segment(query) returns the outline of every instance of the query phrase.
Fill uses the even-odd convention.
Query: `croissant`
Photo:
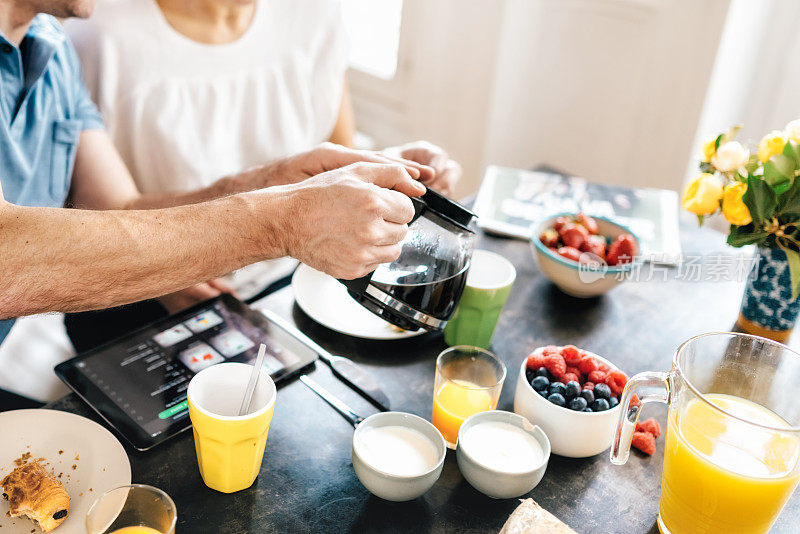
[[[0,482],[3,492],[3,497],[10,502],[10,515],[14,517],[27,516],[45,532],[50,532],[61,524],[69,514],[70,502],[69,496],[60,482],[49,475],[38,462],[29,462],[16,468]]]

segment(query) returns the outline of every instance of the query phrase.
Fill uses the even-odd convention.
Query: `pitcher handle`
[[[644,372],[633,376],[627,383],[620,400],[620,412],[614,440],[611,450],[611,462],[616,465],[622,465],[626,463],[629,455],[632,438],[639,415],[641,406],[632,404],[635,395],[639,397],[641,405],[651,402],[669,403],[671,387],[671,373],[659,372]]]

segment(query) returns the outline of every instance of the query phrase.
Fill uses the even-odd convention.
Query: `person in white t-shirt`
[[[354,121],[346,86],[346,37],[337,0],[101,0],[90,20],[72,21],[66,26],[81,59],[86,83],[106,122],[108,131],[142,193],[196,190],[236,171],[301,151],[328,140],[345,145],[353,145]],[[257,263],[230,275],[223,281],[211,281],[160,299],[160,304],[145,302],[137,313],[143,323],[163,306],[171,312],[226,291],[229,283],[241,298],[250,298],[295,268],[293,259]],[[75,343],[77,348],[86,349],[137,325],[128,308],[120,312],[94,312],[68,317],[67,326],[72,338],[89,336],[88,343]],[[438,172],[429,186],[449,194],[462,171],[439,147],[421,141],[386,151],[432,166]],[[97,329],[104,317],[113,324]]]

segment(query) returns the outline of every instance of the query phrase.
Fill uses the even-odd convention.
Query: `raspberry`
[[[581,359],[581,351],[576,347],[572,345],[565,345],[561,350],[561,354],[564,358],[568,366],[572,366],[574,367],[578,365]]]
[[[584,383],[582,387],[583,390],[593,390],[595,385],[593,382],[588,381]]]
[[[651,434],[647,432],[637,432],[639,431],[633,433],[632,440],[632,446],[636,448],[645,454],[652,455],[656,449],[655,437]]]
[[[595,370],[588,374],[587,380],[596,384],[605,382],[606,377],[606,373],[599,370]]]
[[[615,395],[620,395],[624,389],[628,379],[627,375],[621,371],[617,370],[610,370],[604,381]]]
[[[642,422],[637,422],[635,432],[646,432],[650,434],[655,438],[658,438],[661,434],[661,428],[659,423],[653,417]]]
[[[587,375],[593,371],[597,370],[598,366],[596,360],[592,357],[587,355],[583,355],[579,363],[578,368],[581,373]]]
[[[547,355],[557,353],[559,353],[559,349],[557,346],[553,345],[549,345],[544,347],[541,351],[543,355]]]
[[[641,406],[641,402],[638,396],[634,394],[631,399],[630,404],[631,407],[639,407]]]
[[[544,366],[544,355],[539,352],[534,352],[527,357],[526,366],[527,369],[536,370]]]
[[[579,369],[576,367],[570,366],[568,362],[567,365],[566,373],[570,373],[580,377],[581,373]]]
[[[562,380],[566,383],[572,381],[580,382],[580,375],[578,374],[573,373],[569,372],[567,372],[563,375]]]
[[[546,355],[544,361],[544,365],[547,369],[551,373],[557,378],[563,377],[566,372],[566,364],[563,357],[557,353]]]
[[[602,371],[607,374],[610,369],[608,365],[607,365],[601,361],[597,360],[595,360],[598,370]]]

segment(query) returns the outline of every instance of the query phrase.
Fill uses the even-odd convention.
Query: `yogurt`
[[[420,432],[414,429],[397,425],[368,427],[360,432],[355,447],[358,454],[367,464],[374,468],[394,476],[413,476],[420,475],[432,469],[437,465],[439,458],[436,446],[430,439]]]
[[[531,472],[541,466],[544,459],[544,452],[538,441],[530,434],[517,426],[508,423],[496,421],[488,421],[469,427],[459,440],[459,446],[476,462],[490,469],[510,474]]]

